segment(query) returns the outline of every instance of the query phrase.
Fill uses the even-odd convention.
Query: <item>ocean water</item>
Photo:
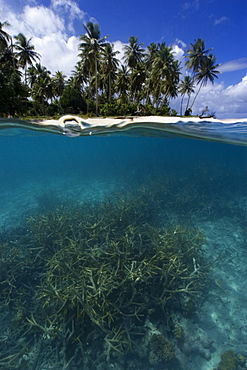
[[[0,197],[1,201],[0,216],[0,368],[5,369],[55,370],[62,369],[148,369],[169,369],[208,370],[224,368],[227,361],[232,364],[231,369],[247,369],[247,297],[246,293],[247,229],[247,159],[246,122],[226,129],[223,125],[201,129],[198,124],[188,132],[188,126],[179,125],[179,132],[171,132],[171,127],[161,133],[149,126],[121,134],[121,129],[103,136],[87,134],[81,137],[69,137],[20,127],[14,120],[11,128],[7,119],[4,129],[0,130]]]

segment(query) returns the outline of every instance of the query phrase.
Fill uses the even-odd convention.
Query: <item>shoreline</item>
[[[236,119],[234,118],[223,119],[211,118],[189,117],[169,116],[144,116],[101,118],[97,117],[93,118],[83,118],[73,115],[65,115],[56,120],[52,119],[46,120],[32,120],[26,121],[19,119],[8,119],[0,118],[0,130],[12,128],[17,129],[24,129],[61,135],[69,137],[98,136],[120,135],[158,137],[168,138],[172,135],[175,137],[185,137],[193,139],[206,140],[224,142],[247,146],[247,118]]]
[[[220,119],[209,117],[211,118],[200,118],[199,116],[195,117],[166,116],[133,116],[105,117],[85,118],[85,119],[75,115],[65,115],[56,120],[47,120],[35,121],[35,123],[39,123],[43,125],[55,125],[64,126],[69,123],[73,123],[73,121],[79,124],[84,121],[92,125],[93,124],[101,125],[102,126],[115,125],[121,122],[123,125],[123,120],[126,126],[129,123],[159,123],[172,124],[180,122],[183,123],[203,123],[203,122],[231,124],[238,122],[247,122],[247,118],[243,118],[239,119],[236,118]]]

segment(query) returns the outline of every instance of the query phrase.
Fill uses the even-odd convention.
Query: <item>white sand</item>
[[[59,127],[64,128],[68,125],[76,125],[83,130],[86,127],[90,127],[92,128],[100,126],[107,128],[111,128],[116,127],[121,128],[129,126],[127,125],[140,124],[151,124],[149,123],[157,124],[164,123],[164,124],[187,123],[220,123],[227,124],[242,123],[247,122],[247,119],[234,119],[236,118],[228,119],[218,119],[210,118],[188,117],[189,118],[181,117],[172,117],[152,116],[148,116],[120,118],[90,118],[84,119],[76,116],[70,115],[66,115],[61,117],[57,120],[52,120],[40,121],[38,125],[45,126],[55,126]]]

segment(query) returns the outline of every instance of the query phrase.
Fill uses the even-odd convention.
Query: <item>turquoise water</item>
[[[246,368],[247,346],[246,282],[247,198],[247,163],[246,126],[242,123],[225,132],[221,126],[213,127],[180,128],[179,136],[169,130],[160,134],[143,128],[135,136],[118,133],[106,136],[66,137],[14,127],[2,129],[0,137],[0,177],[1,199],[0,222],[1,265],[0,274],[1,303],[0,364],[3,369],[170,369],[212,369],[218,367],[223,353],[227,352],[238,369]],[[190,136],[202,131],[207,141],[188,138],[188,129]]]

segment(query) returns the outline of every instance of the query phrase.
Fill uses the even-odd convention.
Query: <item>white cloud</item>
[[[184,54],[184,50],[180,47],[179,46],[174,44],[173,46],[172,44],[172,50],[174,54],[174,57],[181,62],[183,59]]]
[[[8,20],[11,26],[8,30],[9,34],[16,35],[20,32],[24,33],[28,38],[33,36],[42,37],[48,34],[55,32],[65,32],[64,20],[58,16],[50,9],[43,6],[30,6],[28,5],[23,8],[22,12],[16,13],[10,8],[5,4],[1,5],[2,9],[1,16],[4,20]]]
[[[51,3],[52,10],[53,8],[56,13],[63,15],[65,11],[68,15],[68,21],[66,25],[67,29],[71,32],[75,32],[74,31],[73,23],[75,19],[79,19],[82,20],[86,17],[86,13],[81,10],[76,2],[72,0],[52,0]]]
[[[215,19],[214,24],[215,25],[221,24],[221,23],[226,21],[230,19],[229,18],[224,16],[220,17],[222,18]]]
[[[42,55],[42,65],[46,66],[48,70],[54,73],[59,70],[63,72],[68,78],[71,74],[71,70],[73,70],[75,65],[78,60],[78,39],[74,36],[69,37],[68,39],[62,38],[62,35],[58,32],[42,38],[34,37],[32,41],[35,45],[35,50]]]
[[[247,99],[247,75],[243,77],[241,82],[235,85],[228,86],[225,91],[226,95],[231,99],[239,100],[237,101],[240,103],[245,103],[246,105]],[[247,111],[247,106],[246,109]]]
[[[180,63],[180,67],[181,77],[187,74],[185,64],[184,56],[185,52],[184,49],[186,48],[186,44],[183,41],[176,39],[175,43],[172,46],[172,50],[174,54],[174,56]]]
[[[239,58],[241,59],[236,59],[222,64],[218,69],[221,73],[225,72],[229,72],[243,69],[247,68],[247,58]]]
[[[61,32],[65,32],[65,28],[63,19],[59,17],[50,9],[43,6],[32,7],[30,6],[26,6],[22,14],[17,18],[19,18],[18,29],[21,23],[23,28],[27,28],[26,29],[29,33],[41,38],[53,33]]]
[[[85,14],[79,7],[78,5],[75,1],[71,0],[52,0],[51,2],[52,8],[57,9],[61,8],[64,9],[70,13],[73,18],[80,17],[78,18],[83,18]]]

